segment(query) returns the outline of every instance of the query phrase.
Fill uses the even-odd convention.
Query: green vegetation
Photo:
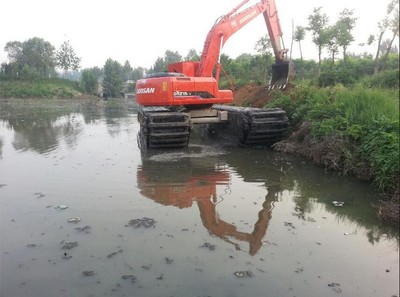
[[[55,78],[51,78],[47,79],[44,78],[40,79],[31,80],[1,79],[0,82],[0,98],[81,98],[85,96],[85,95],[81,93],[78,83],[73,81]]]
[[[322,147],[318,145],[318,150],[314,150],[312,158],[319,163],[347,174],[353,174],[368,180],[372,180],[377,189],[388,194],[393,194],[398,187],[399,171],[399,90],[367,89],[361,86],[353,88],[346,88],[340,86],[325,88],[319,88],[308,85],[299,85],[284,93],[275,92],[276,99],[268,106],[278,106],[285,109],[295,130],[306,127],[308,132],[295,133],[292,139],[303,144],[303,151],[306,155],[311,153],[309,149],[317,144],[326,144]],[[318,157],[314,154],[322,154]]]

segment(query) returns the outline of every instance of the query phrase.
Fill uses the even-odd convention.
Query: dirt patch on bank
[[[251,85],[246,85],[241,87],[236,91],[234,93],[234,104],[237,106],[259,107],[263,107],[271,101],[271,96],[266,85],[249,84]]]

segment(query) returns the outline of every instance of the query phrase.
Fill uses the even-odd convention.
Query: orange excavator
[[[284,89],[293,75],[293,68],[287,58],[288,50],[283,48],[282,34],[276,7],[274,0],[262,0],[258,3],[245,9],[241,8],[250,0],[244,0],[231,11],[217,20],[209,32],[206,39],[200,60],[194,62],[188,61],[169,64],[167,72],[154,73],[136,82],[136,100],[140,107],[138,118],[141,127],[140,138],[141,144],[149,148],[179,148],[188,146],[191,128],[192,124],[204,124],[213,125],[220,124],[219,129],[223,135],[232,137],[236,143],[243,145],[256,145],[265,144],[269,145],[281,139],[289,124],[286,114],[282,109],[269,109],[245,108],[225,105],[233,102],[233,92],[229,90],[219,90],[218,85],[221,70],[220,57],[221,50],[225,43],[232,35],[261,14],[264,16],[275,57],[275,63],[272,67],[272,77],[269,84],[269,88]]]

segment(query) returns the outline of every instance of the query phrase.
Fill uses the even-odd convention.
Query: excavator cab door
[[[272,75],[271,80],[270,80],[268,89],[270,90],[275,89],[285,89],[291,80],[294,78],[295,74],[295,70],[292,61],[281,61],[283,62],[276,63],[272,65]]]

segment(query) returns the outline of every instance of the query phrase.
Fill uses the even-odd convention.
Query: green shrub
[[[389,70],[386,70],[378,73],[377,75],[365,77],[361,82],[363,86],[371,88],[399,88],[399,69],[394,69]]]
[[[373,176],[373,184],[380,190],[384,192],[394,192],[399,174],[399,99],[399,90],[368,89],[360,87],[348,89],[340,85],[328,88],[319,88],[306,85],[299,85],[284,94],[273,93],[274,101],[267,107],[282,107],[287,113],[292,125],[296,127],[305,121],[310,122],[311,136],[317,141],[322,141],[332,136],[336,136],[346,139],[346,143],[350,142],[351,152],[346,148],[342,148],[346,153],[344,163],[358,163],[367,164]]]

